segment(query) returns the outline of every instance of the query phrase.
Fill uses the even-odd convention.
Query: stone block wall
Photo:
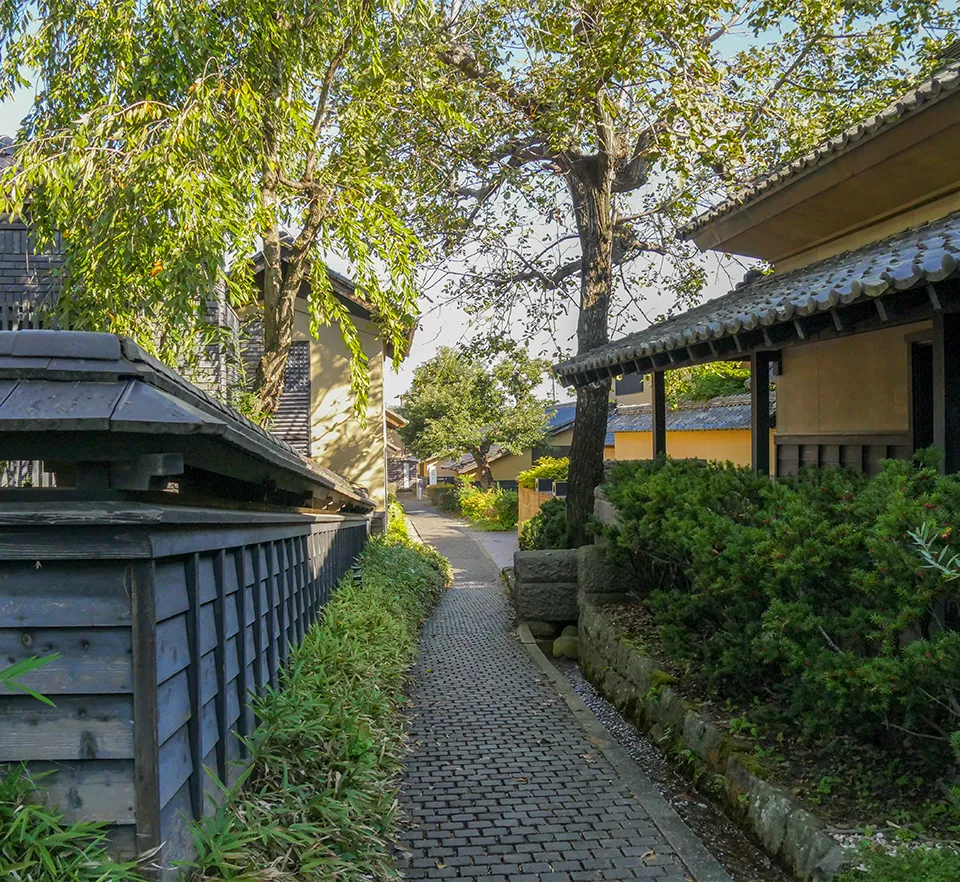
[[[577,621],[579,613],[577,601],[578,583],[578,550],[547,550],[543,551],[519,551],[514,553],[514,578],[513,599],[517,614],[521,620],[554,623],[565,623]]]

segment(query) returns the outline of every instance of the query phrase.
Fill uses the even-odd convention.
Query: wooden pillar
[[[770,366],[775,357],[775,353],[762,351],[751,354],[751,438],[752,468],[758,474],[770,475],[770,432],[771,428],[770,409],[770,389],[769,384]]]
[[[654,371],[652,375],[652,424],[653,458],[665,457],[667,452],[666,443],[666,437],[665,414],[666,416],[664,371]]]
[[[937,312],[934,317],[933,356],[933,425],[934,445],[945,453],[941,468],[947,473],[960,473],[960,313],[947,313]]]

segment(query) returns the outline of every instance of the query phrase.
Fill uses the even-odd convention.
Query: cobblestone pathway
[[[508,600],[493,563],[463,529],[426,506],[406,504],[421,537],[448,557],[455,568],[455,583],[425,627],[412,697],[411,744],[401,801],[411,824],[401,837],[399,864],[407,880],[426,880],[480,877],[492,882],[580,882],[584,880],[654,879],[658,882],[703,882],[728,878],[722,871],[693,875],[614,768],[592,744],[569,708],[515,636]]]

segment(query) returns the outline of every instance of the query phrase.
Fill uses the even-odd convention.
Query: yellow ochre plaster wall
[[[909,354],[906,336],[932,327],[930,322],[895,327],[848,337],[786,348],[782,353],[782,375],[777,378],[777,435],[809,435],[883,433],[900,433],[909,431]]]
[[[350,386],[349,356],[338,326],[320,327],[319,339],[313,339],[309,332],[309,320],[305,306],[298,299],[295,320],[295,340],[310,340],[311,414],[311,455],[319,463],[331,469],[349,480],[366,488],[380,510],[385,508],[387,489],[385,406],[383,381],[384,361],[383,346],[372,323],[355,318],[363,346],[369,360],[370,384],[366,426],[361,426],[354,412],[354,399]]]
[[[747,466],[751,465],[751,434],[749,429],[732,429],[726,430],[667,431],[667,455],[674,458],[692,458],[733,462],[735,464]],[[652,459],[652,434],[648,432],[615,432],[615,460]],[[771,433],[771,464],[774,460],[773,433]]]

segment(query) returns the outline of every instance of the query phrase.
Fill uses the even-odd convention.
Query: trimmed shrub
[[[387,538],[391,540],[400,542],[410,539],[406,521],[405,511],[393,493],[390,493],[388,497],[388,504],[387,509],[388,519]]]
[[[515,491],[511,491],[498,488],[482,489],[473,484],[467,484],[460,489],[458,495],[460,511],[462,515],[479,526],[492,530],[508,530],[516,528],[519,508],[519,494]]]
[[[267,867],[271,881],[288,882],[325,878],[356,882],[392,877],[390,843],[396,816],[396,799],[403,746],[403,689],[407,670],[415,657],[420,625],[442,592],[449,576],[449,564],[433,550],[408,540],[373,539],[361,555],[361,580],[343,579],[321,620],[311,629],[281,677],[281,688],[260,698],[255,707],[261,724],[251,738],[252,766],[213,815],[193,827],[199,855],[194,865],[197,880],[260,879]]]
[[[557,458],[545,456],[539,459],[537,463],[527,470],[520,472],[517,479],[520,487],[531,489],[535,489],[537,485],[537,480],[542,478],[557,481],[568,481],[569,460],[567,457]]]
[[[459,490],[457,486],[452,484],[438,484],[429,486],[426,489],[427,496],[430,502],[440,510],[448,513],[459,514],[460,510]]]
[[[521,550],[563,549],[568,547],[565,499],[555,497],[545,501],[535,516],[521,525],[519,535],[519,546]]]
[[[846,733],[877,742],[932,746],[950,760],[949,734],[960,727],[960,641],[957,582],[935,569],[911,533],[923,529],[955,554],[959,543],[951,531],[960,510],[960,481],[938,474],[929,455],[911,462],[887,461],[880,475],[869,479],[845,470],[811,470],[794,480],[773,481],[729,464],[671,460],[618,465],[605,491],[619,513],[621,529],[607,528],[620,552],[630,558],[638,574],[637,593],[655,615],[666,653],[723,693],[748,700],[757,695],[774,696],[786,715],[810,734]]]

